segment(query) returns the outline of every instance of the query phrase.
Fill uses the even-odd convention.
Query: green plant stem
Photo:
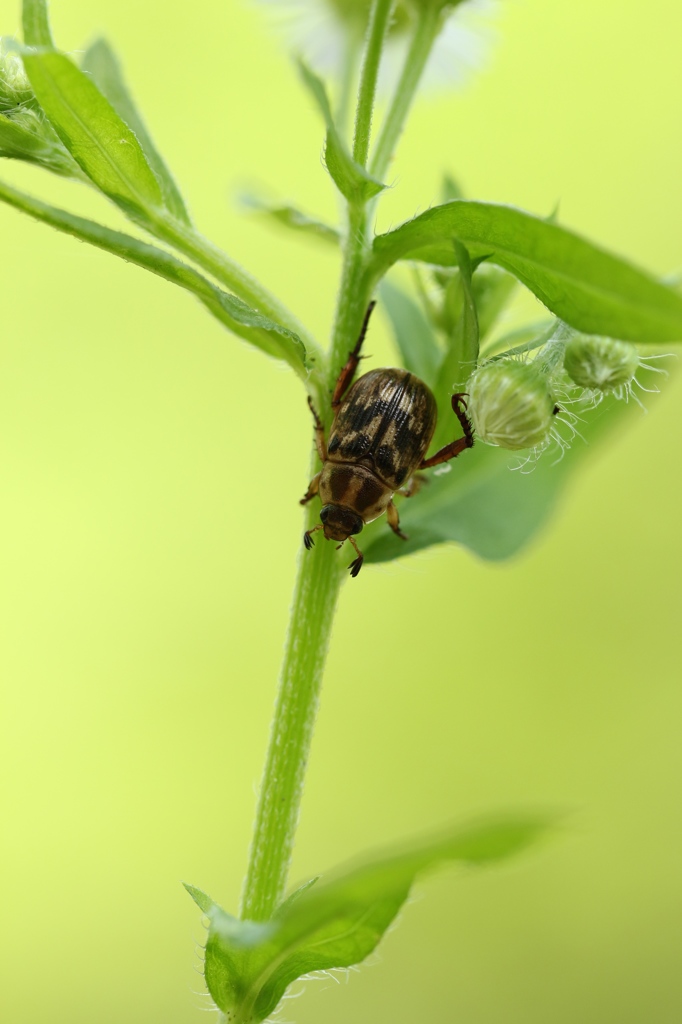
[[[240,913],[242,918],[263,922],[269,918],[284,895],[298,817],[303,785],[325,661],[341,579],[339,563],[334,545],[321,538],[311,552],[302,550],[279,689],[260,795],[247,875],[245,880]]]
[[[324,356],[313,336],[284,305],[243,268],[218,247],[191,228],[170,217],[159,214],[152,222],[153,234],[176,249],[195,262],[238,296],[258,310],[299,335],[307,350],[315,359],[320,366],[324,364]]]
[[[350,113],[350,107],[357,70],[360,45],[355,33],[348,29],[344,41],[344,53],[341,73],[339,93],[335,116],[336,123],[341,134],[345,137],[347,132]]]
[[[335,546],[321,537],[312,552],[301,551],[286,649],[262,782],[240,912],[242,919],[267,920],[284,895],[298,818],[303,786],[325,661],[341,579],[341,572]],[[338,370],[346,358],[364,311],[361,295],[354,287],[361,281],[366,255],[364,207],[350,208],[341,285],[338,298],[325,402],[318,411],[328,425],[331,417],[330,395]],[[318,510],[313,504],[307,514],[307,528],[314,526]],[[319,470],[319,462],[313,459],[313,471]]]
[[[415,30],[396,89],[383,125],[370,166],[370,174],[382,182],[388,169],[433,45],[440,31],[445,16],[439,4],[427,2],[420,6]]]
[[[374,0],[371,12],[367,36],[367,42],[361,76],[356,114],[353,157],[362,167],[366,166],[369,148],[372,118],[377,80],[384,40],[394,0]]]
[[[312,552],[301,551],[288,637],[261,788],[240,912],[241,918],[259,921],[268,920],[284,896],[326,655],[343,571],[334,545],[321,537]],[[328,426],[331,420],[330,396],[339,371],[353,347],[369,300],[367,211],[364,203],[349,203],[343,265],[327,372],[326,390],[320,397],[318,412]],[[360,85],[356,123],[356,142],[361,158],[366,161],[377,72],[392,0],[375,0]],[[314,505],[307,513],[308,529],[314,525],[319,511]],[[313,471],[319,468],[319,461],[313,459]]]

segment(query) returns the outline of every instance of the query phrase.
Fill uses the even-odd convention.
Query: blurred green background
[[[226,334],[184,292],[1,207],[1,448],[2,798],[0,1009],[11,1024],[198,1023],[206,1006],[197,950],[204,934],[196,910],[179,885],[185,878],[236,909],[302,529],[297,500],[305,486],[312,424],[299,385],[291,373]],[[682,1018],[681,645],[680,641],[682,380],[676,375],[642,416],[591,458],[549,527],[524,556],[502,567],[484,564],[453,546],[366,571],[343,591],[303,807],[293,878],[303,878],[368,848],[477,811],[540,805],[570,810],[566,832],[555,843],[507,867],[478,874],[445,873],[423,884],[372,962],[342,985],[314,980],[283,1015],[302,1024],[451,1021],[457,1024],[677,1024]],[[682,11],[677,1],[507,0],[495,22],[498,40],[484,69],[461,90],[423,99],[404,138],[378,227],[387,227],[437,199],[441,172],[452,170],[470,195],[548,213],[560,200],[562,222],[661,275],[682,264],[682,148],[679,141]],[[235,188],[257,181],[318,214],[335,217],[335,195],[320,162],[322,127],[261,7],[225,0],[180,2],[53,0],[52,19],[59,44],[73,51],[104,30],[123,55],[128,79],[201,227],[280,294],[323,339],[328,336],[339,266],[335,253],[275,234],[234,210]],[[117,214],[87,190],[29,168],[4,164],[4,179],[116,226]],[[368,349],[379,366],[391,358],[385,321],[378,317]],[[19,31],[18,0],[4,0],[1,32]]]

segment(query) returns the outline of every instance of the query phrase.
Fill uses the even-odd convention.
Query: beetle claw
[[[311,535],[313,531],[305,531],[303,538],[304,545],[307,550],[311,550],[314,545],[314,540]]]
[[[364,560],[364,555],[359,555],[348,567],[350,571],[350,576],[354,578],[358,576]]]

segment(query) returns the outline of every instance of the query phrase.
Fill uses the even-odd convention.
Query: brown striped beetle
[[[357,577],[364,559],[354,539],[364,526],[386,512],[389,527],[403,540],[409,539],[400,531],[398,510],[392,500],[396,490],[410,497],[417,490],[413,473],[449,461],[474,444],[473,429],[466,412],[465,395],[452,395],[452,407],[465,435],[442,448],[428,460],[424,458],[434,433],[437,419],[436,401],[428,386],[416,376],[404,369],[382,368],[365,373],[349,388],[357,367],[370,316],[376,302],[372,302],[367,311],[358,340],[336,382],[331,403],[335,415],[327,444],[323,425],[309,397],[308,402],[315,421],[316,445],[323,468],[313,479],[300,503],[305,504],[319,494],[323,506],[320,513],[321,523],[304,533],[304,545],[309,550],[314,544],[312,533],[323,529],[325,538],[342,543],[349,539],[357,555],[349,567],[351,577]]]

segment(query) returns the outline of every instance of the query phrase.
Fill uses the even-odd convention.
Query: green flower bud
[[[508,360],[502,360],[489,363],[476,370],[468,382],[469,410],[476,433],[484,442],[510,450],[520,450],[544,446],[549,441],[554,419],[555,401],[549,389],[547,380],[532,364]]]
[[[33,100],[33,91],[29,80],[25,72],[21,56],[11,51],[0,51],[0,110],[10,110]]]
[[[632,343],[602,337],[577,334],[568,341],[564,357],[564,367],[571,380],[581,387],[605,393],[614,391],[630,385],[640,364],[639,354]]]
[[[87,180],[42,113],[29,107],[21,107],[5,113],[0,112],[0,157],[21,160],[41,166],[60,175]]]

